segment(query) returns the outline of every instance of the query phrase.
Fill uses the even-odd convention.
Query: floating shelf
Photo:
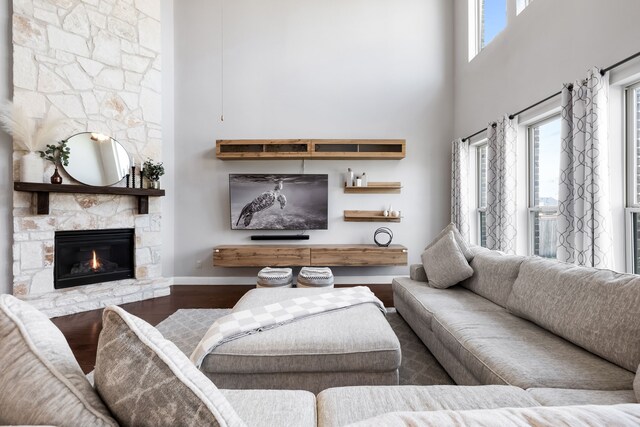
[[[375,211],[353,210],[344,210],[344,222],[393,222],[397,223],[401,222],[402,217],[395,217],[389,216],[385,217],[382,211]]]
[[[403,159],[406,154],[406,141],[399,139],[339,139],[335,140],[313,139],[284,139],[280,140],[216,140],[216,157],[223,160],[278,159],[316,159],[320,160],[333,159],[353,160],[358,159],[381,160],[396,160]]]
[[[351,194],[400,194],[402,186],[400,182],[369,182],[367,186],[357,187],[344,187],[344,193]]]
[[[37,215],[49,215],[49,193],[56,193],[91,194],[122,195],[136,196],[138,199],[138,214],[148,214],[149,206],[149,197],[161,197],[165,195],[165,190],[118,187],[102,187],[82,185],[55,184],[19,182],[14,182],[14,190],[16,191],[36,193],[37,197],[36,206]]]

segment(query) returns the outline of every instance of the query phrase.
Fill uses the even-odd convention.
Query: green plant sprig
[[[67,145],[67,140],[61,140],[58,145],[52,144],[47,144],[45,151],[38,151],[40,157],[56,165],[60,163],[65,166],[68,166],[70,153],[70,149]]]
[[[153,160],[149,159],[143,163],[143,173],[145,177],[151,181],[159,181],[160,177],[164,175],[165,173],[164,167],[162,162],[156,163]]]

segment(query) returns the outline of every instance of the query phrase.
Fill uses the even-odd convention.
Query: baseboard
[[[187,276],[183,277],[173,277],[174,285],[255,285],[256,281],[256,277],[252,276],[248,277],[210,277]],[[398,277],[398,275],[392,276],[335,276],[335,284],[391,284],[393,278]]]

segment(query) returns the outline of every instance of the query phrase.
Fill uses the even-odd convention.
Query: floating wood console
[[[276,267],[316,266],[407,266],[408,254],[407,248],[401,245],[392,245],[388,247],[380,247],[373,245],[348,245],[252,245],[218,246],[214,248],[213,265],[217,267],[263,267],[267,266]]]
[[[370,140],[353,139],[335,140],[303,139],[286,139],[282,140],[216,140],[216,157],[223,160],[278,159],[361,159],[386,160],[403,159],[406,153],[406,141],[398,139]]]
[[[38,215],[45,215],[49,214],[49,193],[56,193],[91,194],[122,195],[136,196],[138,200],[138,214],[148,214],[149,208],[149,197],[161,197],[165,195],[165,190],[113,187],[99,187],[82,185],[54,184],[19,182],[14,182],[14,191],[29,192],[36,193],[36,210]]]
[[[357,187],[344,187],[344,193],[353,194],[400,194],[402,186],[400,182],[369,182],[367,186]]]

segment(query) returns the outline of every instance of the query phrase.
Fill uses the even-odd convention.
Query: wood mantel
[[[149,189],[118,187],[105,187],[81,185],[17,182],[14,182],[14,190],[16,191],[36,193],[37,197],[36,204],[36,210],[38,215],[49,215],[49,193],[93,194],[116,195],[125,195],[138,197],[138,214],[148,214],[149,206],[149,197],[161,197],[165,195],[165,190],[157,189]]]

